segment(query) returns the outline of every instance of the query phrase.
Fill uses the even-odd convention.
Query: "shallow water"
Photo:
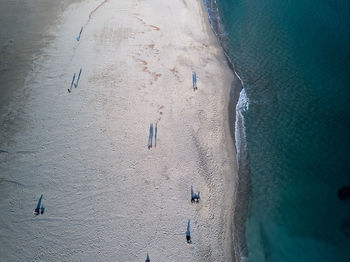
[[[240,111],[244,118],[251,184],[251,195],[245,229],[246,244],[249,261],[349,261],[350,253],[348,248],[350,241],[346,226],[350,219],[350,203],[340,201],[337,196],[338,187],[350,184],[350,137],[349,132],[350,100],[350,36],[349,32],[350,22],[348,14],[350,6],[348,1],[262,1],[217,0],[217,4],[224,29],[219,35],[243,82],[249,106]]]

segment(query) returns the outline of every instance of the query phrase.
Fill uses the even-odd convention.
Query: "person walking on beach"
[[[154,143],[154,147],[156,150],[157,144],[157,122],[155,128],[155,133],[154,138],[155,136]]]
[[[186,234],[186,239],[187,243],[191,244],[192,243],[190,233],[190,220],[189,218],[188,222]]]
[[[153,134],[153,123],[150,124],[149,136],[148,145],[148,149],[152,148]]]
[[[147,257],[145,261],[146,262],[150,262],[149,254],[147,252]]]
[[[77,41],[80,41],[80,38],[83,30],[83,26],[82,25],[79,33],[79,34],[76,38]]]
[[[80,69],[76,83],[74,85],[75,88],[77,88],[79,83],[80,77],[82,72],[82,68],[80,68]]]
[[[192,73],[193,85],[193,89],[194,91],[197,90],[198,86],[197,88],[197,79],[196,72],[194,72]]]
[[[41,195],[38,202],[37,206],[33,212],[34,215],[37,216],[40,214],[44,214],[44,206],[40,203],[42,203],[43,195],[42,193]]]
[[[68,90],[69,94],[72,90],[72,89],[74,82],[76,74],[75,72],[73,76],[73,77],[70,88]]]
[[[196,193],[198,194],[194,193],[192,184],[191,186],[191,203],[198,203],[200,199],[200,192]]]

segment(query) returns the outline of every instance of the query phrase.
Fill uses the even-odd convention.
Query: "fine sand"
[[[236,171],[235,147],[230,134],[228,111],[230,88],[234,77],[221,48],[209,26],[207,15],[201,0],[145,0],[91,1],[71,5],[52,32],[56,38],[36,60],[33,71],[26,79],[26,102],[21,110],[20,125],[10,140],[2,145],[7,154],[1,154],[3,177],[24,186],[13,194],[13,209],[22,208],[17,217],[8,215],[1,220],[17,225],[2,231],[3,246],[0,250],[6,261],[40,260],[47,261],[145,261],[147,251],[152,261],[232,261],[232,216]],[[33,219],[30,214],[40,194],[44,193],[45,214]],[[150,122],[158,125],[157,148],[147,149]],[[67,93],[74,72],[78,73],[81,66],[83,71],[77,88]],[[190,185],[202,193],[200,204],[190,204]],[[185,234],[188,219],[191,219],[192,244],[186,244]],[[198,91],[192,89],[192,70],[197,71]],[[83,24],[84,28],[79,43],[75,39]]]

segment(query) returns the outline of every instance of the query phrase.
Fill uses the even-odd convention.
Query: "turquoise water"
[[[216,0],[224,30],[218,31],[224,46],[244,84],[244,88],[249,102],[249,107],[242,112],[245,120],[246,143],[250,170],[250,193],[248,213],[245,223],[245,241],[246,251],[249,261],[350,261],[350,201],[339,201],[336,191],[343,186],[350,186],[350,7],[350,2],[346,0],[301,1],[259,0]]]

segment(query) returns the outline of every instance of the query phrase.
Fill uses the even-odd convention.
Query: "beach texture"
[[[232,261],[232,215],[236,170],[235,150],[229,128],[228,105],[230,89],[234,76],[228,66],[223,52],[209,25],[202,1],[176,0],[106,1],[88,1],[71,5],[52,32],[55,38],[37,59],[24,84],[27,96],[18,121],[18,129],[0,146],[7,152],[0,154],[2,179],[7,186],[0,208],[11,212],[1,215],[1,223],[8,225],[1,230],[0,259],[6,261],[144,261],[148,251],[152,261]],[[36,218],[30,216],[40,194],[44,194],[45,214]],[[157,145],[147,149],[150,123],[157,127]],[[202,195],[199,204],[190,204],[190,185]],[[74,73],[78,74],[81,67],[82,72],[78,86],[67,93]],[[191,222],[192,245],[186,243],[185,234],[188,218]],[[192,71],[197,73],[198,91],[192,89]],[[83,30],[79,41],[75,40],[82,25]]]

